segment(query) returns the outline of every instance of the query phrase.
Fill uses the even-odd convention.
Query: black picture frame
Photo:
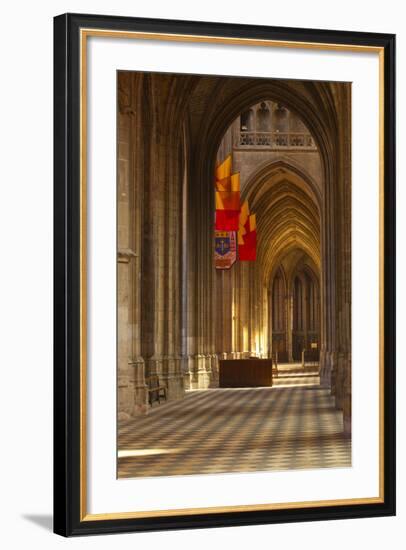
[[[64,536],[192,528],[197,528],[385,516],[394,515],[396,478],[395,463],[395,181],[395,35],[385,34],[212,23],[74,14],[64,14],[54,18],[54,532]],[[384,270],[384,468],[384,499],[379,503],[217,513],[205,513],[143,518],[87,520],[81,517],[80,500],[81,444],[82,440],[80,419],[81,395],[80,361],[80,188],[80,32],[81,28],[146,32],[288,41],[322,44],[349,44],[382,48],[384,59]]]

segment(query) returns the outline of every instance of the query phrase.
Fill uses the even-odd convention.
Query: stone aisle
[[[333,400],[328,391],[317,385],[318,377],[311,374],[302,374],[302,380],[280,376],[273,388],[213,389],[187,392],[184,399],[154,406],[148,415],[123,422],[119,427],[118,477],[163,476],[236,472],[351,467],[351,440],[343,436],[342,414],[335,409]]]

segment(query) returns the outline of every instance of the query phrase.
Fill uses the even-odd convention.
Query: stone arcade
[[[350,156],[351,84],[207,76],[119,72],[118,81],[118,415],[123,420],[149,412],[147,379],[154,374],[167,389],[168,400],[182,400],[187,389],[204,389],[218,386],[218,359],[253,357],[272,357],[282,363],[301,361],[303,352],[320,363],[320,385],[331,390],[337,409],[343,412],[344,433],[351,433],[351,161]],[[257,214],[258,242],[256,262],[238,262],[228,271],[213,268],[214,166],[231,152],[234,171],[240,171],[242,198],[248,198],[251,210]]]

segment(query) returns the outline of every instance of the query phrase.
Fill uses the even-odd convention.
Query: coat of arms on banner
[[[236,232],[232,231],[215,231],[215,265],[216,269],[229,269],[235,263],[236,259],[237,252],[236,239]]]

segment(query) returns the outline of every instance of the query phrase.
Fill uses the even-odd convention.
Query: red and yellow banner
[[[238,231],[239,224],[240,202],[240,177],[239,173],[231,174],[231,154],[216,169],[215,192],[216,211],[215,228],[218,231]]]
[[[256,226],[256,215],[249,212],[249,206],[246,200],[241,207],[241,210],[239,219],[238,242],[238,259],[241,261],[256,261],[256,256],[257,235]]]
[[[215,202],[216,206],[215,219],[215,263],[217,269],[229,269],[235,261],[236,257],[237,239],[238,243],[238,259],[242,261],[255,261],[257,241],[256,220],[255,214],[250,214],[248,202],[240,203],[240,173],[232,174],[232,158],[230,154],[216,169],[215,180]]]

